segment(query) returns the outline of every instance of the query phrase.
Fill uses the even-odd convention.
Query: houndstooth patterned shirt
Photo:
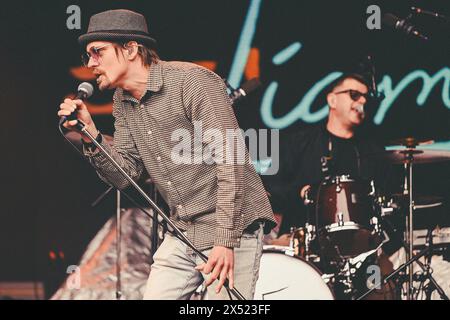
[[[260,178],[249,161],[249,155],[245,148],[246,164],[235,164],[214,162],[207,164],[204,160],[199,163],[178,163],[170,158],[174,147],[181,141],[171,138],[173,131],[182,128],[188,130],[190,136],[195,139],[194,121],[201,121],[203,133],[208,129],[218,129],[225,136],[226,129],[237,129],[238,125],[223,80],[217,75],[207,69],[191,63],[158,61],[150,66],[146,95],[139,101],[119,88],[114,93],[113,114],[115,121],[114,143],[112,147],[103,140],[102,144],[133,179],[137,180],[145,168],[170,209],[170,217],[177,227],[187,232],[188,237],[198,249],[203,250],[216,245],[231,247],[239,246],[242,232],[256,220],[265,221],[265,232],[269,232],[275,224],[271,207]],[[91,152],[85,148],[84,152],[97,169],[102,179],[121,189],[127,187],[129,183],[98,150]],[[203,137],[200,145],[208,145],[211,141]],[[191,155],[194,157],[198,149],[193,148]]]

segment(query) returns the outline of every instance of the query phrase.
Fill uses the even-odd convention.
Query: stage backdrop
[[[49,295],[64,277],[67,266],[77,263],[87,243],[114,212],[114,195],[108,195],[95,209],[89,205],[106,187],[87,164],[66,144],[58,133],[56,113],[59,104],[66,95],[74,92],[81,81],[92,80],[91,74],[81,67],[79,57],[83,49],[77,45],[77,37],[86,31],[90,15],[107,9],[126,8],[142,12],[148,20],[150,33],[158,40],[158,51],[162,59],[191,61],[209,67],[236,87],[255,76],[261,78],[262,86],[237,105],[235,111],[242,129],[279,128],[283,134],[324,120],[328,113],[322,93],[324,87],[343,71],[357,68],[368,54],[372,56],[377,72],[376,83],[386,96],[382,103],[368,109],[366,132],[386,144],[392,139],[408,136],[427,137],[443,142],[437,147],[449,149],[450,103],[449,31],[448,24],[427,16],[414,17],[412,22],[431,39],[426,43],[384,27],[370,31],[366,22],[372,14],[367,12],[369,5],[377,5],[383,14],[392,13],[402,19],[409,15],[411,5],[450,15],[449,1],[347,1],[231,0],[199,1],[152,0],[148,1],[60,1],[56,2],[28,1],[10,1],[2,5],[0,16],[2,47],[0,51],[1,63],[2,148],[1,167],[2,183],[2,207],[0,211],[0,281],[15,280],[45,281]],[[110,109],[111,92],[95,92],[88,104],[101,131],[112,135],[113,125]],[[449,166],[439,165],[426,172],[427,178],[431,175],[437,192],[449,190]]]

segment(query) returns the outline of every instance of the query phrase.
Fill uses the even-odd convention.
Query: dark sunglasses
[[[100,55],[100,52],[106,48],[108,46],[112,44],[105,44],[105,45],[98,47],[92,47],[88,52],[84,52],[81,56],[81,59],[84,66],[88,66],[88,64],[91,58],[93,58],[96,63],[98,63]]]
[[[368,101],[370,97],[369,93],[362,93],[356,90],[351,89],[347,89],[349,90],[346,90],[338,92],[334,92],[334,94],[349,93],[350,98],[354,101],[358,101],[361,97],[363,97]]]

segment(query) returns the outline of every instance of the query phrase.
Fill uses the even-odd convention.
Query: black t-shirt
[[[330,174],[334,176],[337,175],[349,175],[352,177],[361,177],[360,158],[360,153],[357,145],[356,138],[352,137],[353,138],[346,139],[338,137],[327,131],[330,141],[330,154],[331,158],[330,163]]]

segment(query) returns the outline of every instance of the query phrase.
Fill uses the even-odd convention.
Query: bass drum
[[[291,250],[289,247],[273,246],[265,246],[262,254],[258,280],[256,284],[254,299],[257,300],[334,300],[334,296],[332,291],[325,282],[320,271],[313,265],[300,257],[285,254]]]

